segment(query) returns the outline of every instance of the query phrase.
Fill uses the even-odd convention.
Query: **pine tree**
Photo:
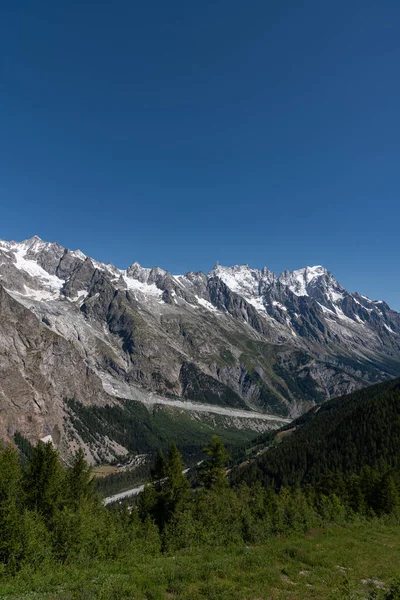
[[[397,488],[393,474],[389,472],[382,477],[381,483],[378,496],[378,512],[388,514],[394,513],[399,506],[399,496]]]
[[[189,482],[184,472],[184,466],[181,454],[175,444],[172,444],[169,450],[165,468],[166,480],[162,493],[164,501],[164,520],[167,521],[175,511],[182,506],[189,496],[190,486]]]
[[[151,471],[151,476],[153,480],[155,488],[159,491],[161,490],[162,483],[166,475],[166,461],[162,449],[159,449],[157,453],[153,469]]]
[[[138,513],[143,522],[149,514],[153,519],[155,519],[159,522],[158,514],[159,514],[160,495],[153,484],[147,484],[144,488],[143,492],[139,495],[137,503]]]
[[[26,503],[28,509],[36,511],[44,517],[47,523],[51,524],[51,520],[63,502],[63,485],[65,481],[64,473],[60,463],[58,454],[50,442],[46,444],[40,441],[34,449],[30,459],[27,464],[23,476],[23,485],[25,493]]]
[[[72,465],[66,475],[66,483],[68,500],[70,505],[76,508],[84,501],[89,501],[93,500],[95,482],[90,465],[86,462],[83,450],[80,448],[75,455]]]
[[[224,487],[228,485],[226,474],[226,466],[230,459],[223,442],[218,436],[213,436],[210,443],[203,450],[206,454],[208,458],[203,461],[201,471],[201,480],[203,484],[207,489]]]

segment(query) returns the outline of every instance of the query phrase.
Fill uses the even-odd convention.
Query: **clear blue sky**
[[[136,260],[146,266],[159,265],[175,273],[191,269],[208,271],[217,259],[222,264],[248,263],[257,267],[265,265],[278,272],[313,264],[324,264],[348,289],[386,300],[400,310],[399,224],[400,220],[400,1],[396,0],[289,0],[281,2],[265,0],[223,0],[86,1],[1,1],[0,42],[0,238],[20,240],[35,234],[124,267]]]

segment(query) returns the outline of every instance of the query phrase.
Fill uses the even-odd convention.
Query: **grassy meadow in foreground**
[[[185,599],[189,600],[212,599],[218,600],[305,599],[331,599],[382,598],[394,600],[400,597],[396,591],[396,576],[400,576],[400,527],[380,519],[315,530],[304,536],[273,538],[266,545],[244,546],[180,552],[169,555],[99,562],[93,562],[81,566],[61,566],[33,574],[26,570],[15,578],[5,579],[0,585],[0,598],[6,600],[38,599],[49,600],[160,600]]]

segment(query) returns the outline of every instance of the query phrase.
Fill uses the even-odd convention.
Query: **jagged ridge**
[[[316,402],[400,374],[400,316],[383,301],[373,301],[357,293],[351,294],[338,283],[330,272],[320,266],[285,272],[277,276],[266,268],[259,270],[247,266],[223,267],[217,264],[210,273],[190,272],[184,275],[173,275],[159,267],[143,268],[136,262],[125,270],[101,263],[77,251],[71,251],[55,243],[47,243],[35,237],[23,242],[0,242],[0,285],[20,304],[33,313],[42,325],[71,344],[80,361],[102,381],[104,390],[109,396],[143,400],[144,391],[161,395],[170,403],[176,398],[187,398],[195,402],[204,400],[245,410],[262,411],[285,416],[295,416]]]

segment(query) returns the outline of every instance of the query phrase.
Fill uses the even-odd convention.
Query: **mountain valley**
[[[400,315],[381,300],[375,301],[344,289],[324,267],[316,266],[276,275],[265,268],[258,270],[245,265],[230,267],[216,266],[207,274],[198,271],[175,276],[158,267],[144,268],[134,262],[126,271],[97,261],[81,253],[34,237],[21,243],[0,241],[0,436],[10,440],[17,431],[33,443],[49,435],[62,454],[70,454],[81,444],[91,462],[109,461],[132,452],[142,452],[171,441],[165,430],[172,429],[178,441],[188,429],[199,431],[199,445],[212,428],[249,437],[281,426],[313,406],[326,400],[400,375]]]

